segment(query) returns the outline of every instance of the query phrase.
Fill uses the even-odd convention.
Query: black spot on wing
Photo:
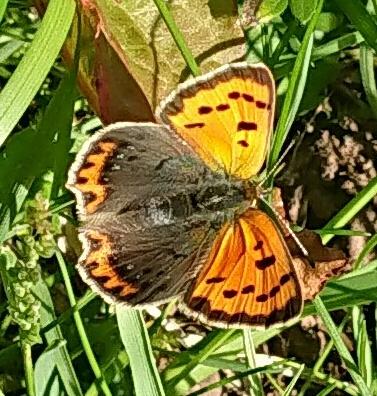
[[[219,111],[224,111],[229,109],[230,108],[229,104],[220,104],[216,106],[216,110]]]
[[[287,283],[290,279],[290,274],[283,274],[285,275],[281,276],[280,281],[281,282],[279,282],[281,286],[282,286]]]
[[[248,131],[257,130],[257,124],[253,122],[241,121],[238,123],[237,130],[238,131],[244,130]]]
[[[206,281],[207,284],[214,284],[221,283],[226,279],[223,277],[215,277],[211,278],[208,278]]]
[[[266,302],[269,298],[270,297],[266,294],[261,294],[257,296],[256,299],[257,302]]]
[[[275,286],[270,290],[269,297],[271,298],[275,297],[279,292],[280,290],[280,286]]]
[[[259,240],[254,247],[254,250],[260,250],[263,246],[263,241],[261,240]]]
[[[83,163],[80,168],[81,169],[88,169],[96,165],[92,162],[90,161],[86,161],[88,162]]]
[[[257,108],[259,108],[263,109],[267,107],[267,103],[266,103],[262,101],[257,100],[255,103]]]
[[[77,176],[76,180],[76,184],[85,184],[87,183],[89,179],[87,177]]]
[[[252,102],[254,101],[254,97],[248,94],[244,93],[243,92],[242,96],[244,100],[248,102]]]
[[[245,140],[239,140],[237,143],[241,146],[245,148],[249,146],[249,143]]]
[[[197,122],[199,123],[192,123],[183,125],[186,127],[184,128],[190,129],[197,128],[201,128],[205,126],[205,124],[201,122]]]
[[[241,292],[242,294],[246,294],[253,293],[255,290],[255,286],[253,285],[247,285],[249,286],[245,286],[242,290]]]
[[[276,259],[274,255],[266,257],[265,257],[259,260],[255,260],[256,266],[259,270],[264,270],[270,266],[275,264]]]
[[[208,106],[200,106],[198,110],[198,113],[201,114],[208,114],[212,112],[213,111],[212,107]]]
[[[240,98],[240,94],[239,92],[233,91],[234,92],[230,92],[228,95],[228,98],[231,99],[238,99]]]
[[[232,298],[236,296],[237,295],[237,291],[235,290],[224,290],[223,293],[224,297],[227,298]]]

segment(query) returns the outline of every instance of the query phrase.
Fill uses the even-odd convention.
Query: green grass
[[[257,351],[276,336],[285,337],[284,328],[271,328],[264,331],[185,328],[178,323],[179,330],[169,330],[176,304],[172,302],[157,318],[143,311],[111,308],[80,282],[74,267],[78,245],[75,236],[77,227],[71,197],[65,189],[66,172],[79,146],[100,124],[81,95],[88,91],[88,73],[95,83],[102,70],[98,59],[112,59],[123,50],[121,46],[111,53],[108,44],[119,43],[111,36],[113,20],[105,7],[97,10],[103,24],[104,36],[93,38],[99,26],[90,27],[86,18],[81,20],[82,35],[78,34],[75,2],[51,0],[41,21],[24,3],[10,0],[0,4],[0,146],[0,237],[3,244],[0,253],[0,274],[3,293],[0,308],[0,391],[4,394],[116,395],[199,395],[241,379],[250,394],[264,395],[267,378],[270,386],[286,396],[295,388],[300,396],[314,392],[323,395],[339,390],[350,395],[377,394],[376,350],[373,341],[377,327],[375,318],[366,322],[366,313],[374,313],[377,296],[377,262],[371,258],[377,243],[376,234],[370,236],[355,261],[354,271],[330,282],[315,300],[306,304],[302,317],[318,315],[325,326],[328,337],[324,350],[309,365],[292,356],[260,363]],[[270,169],[280,157],[283,147],[314,120],[316,108],[329,98],[334,109],[325,115],[336,132],[344,116],[353,117],[363,131],[376,131],[377,100],[374,69],[374,52],[377,48],[377,28],[372,1],[366,8],[361,1],[286,1],[266,0],[256,15],[263,18],[264,25],[250,28],[243,32],[249,61],[262,60],[270,66],[277,81],[278,117],[267,165]],[[209,54],[218,56],[229,43],[211,48],[191,44],[187,27],[179,23],[181,8],[156,0],[149,5],[149,11],[160,15],[157,29],[152,31],[152,44],[157,46],[164,28],[170,35],[175,56],[181,56],[193,76],[199,75],[209,64],[202,60]],[[322,243],[337,242],[344,245],[346,238],[364,237],[372,231],[356,232],[347,229],[351,221],[367,208],[377,193],[377,178],[370,177],[369,182],[344,204],[329,202],[329,208],[337,208],[322,224]],[[212,4],[213,25],[224,17],[225,31],[234,26],[233,11]],[[338,378],[327,370],[327,360],[334,361],[334,353],[348,371],[350,376]],[[191,387],[222,370],[230,370],[232,375],[218,379],[194,392]],[[283,387],[276,379],[287,368],[293,373]],[[354,349],[351,354],[341,335],[346,327]],[[138,41],[135,45],[141,54],[136,63],[151,49]],[[341,95],[344,91],[355,97],[346,109]],[[185,346],[185,339],[196,334],[199,341]],[[144,87],[145,81],[133,81],[128,88]],[[167,63],[157,64],[157,70],[164,74]],[[67,36],[69,40],[63,51],[65,63],[59,55]],[[125,108],[123,119],[136,119]],[[240,0],[238,12],[244,12],[244,3]],[[369,145],[365,155],[376,152]],[[313,133],[318,138],[321,132],[319,127]],[[352,80],[352,86],[343,83],[345,79]],[[118,89],[110,84],[107,92]],[[82,89],[82,94],[77,91],[77,81]],[[200,24],[201,20],[192,20],[191,24]],[[111,67],[120,67],[116,60]]]

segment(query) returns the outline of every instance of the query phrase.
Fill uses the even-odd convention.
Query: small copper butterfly
[[[245,327],[268,326],[278,322],[285,322],[301,314],[303,303],[302,293],[289,251],[278,226],[259,206],[259,194],[254,181],[264,162],[272,131],[275,103],[275,87],[271,71],[263,64],[233,63],[184,83],[164,100],[157,112],[159,124],[126,122],[113,124],[96,134],[85,143],[70,170],[67,187],[76,194],[79,216],[83,223],[80,235],[84,249],[78,264],[79,271],[85,281],[107,301],[138,307],[153,303],[161,303],[180,295],[187,311],[210,324],[225,327]]]

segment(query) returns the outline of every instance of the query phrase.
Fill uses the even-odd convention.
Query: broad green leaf
[[[126,0],[122,1],[104,0],[93,0],[84,4],[79,10],[83,15],[83,35],[87,44],[82,47],[79,77],[79,85],[91,105],[105,124],[121,120],[140,121],[154,121],[154,109],[166,95],[176,88],[177,83],[186,79],[190,74],[185,62],[158,10],[153,0]],[[223,0],[212,1],[204,0],[182,0],[171,2],[166,4],[202,70],[207,71],[240,58],[245,54],[243,33],[237,22],[237,10],[233,1]],[[70,62],[73,53],[74,33],[67,43],[64,57]]]
[[[50,396],[59,396],[64,390],[64,388],[62,389],[59,379],[59,372],[56,366],[56,357],[59,352],[58,348],[65,348],[66,342],[62,340],[54,343],[50,346],[46,348],[44,352],[40,355],[35,364],[34,373],[36,381],[36,396],[42,396],[47,394]]]
[[[322,12],[319,16],[317,24],[316,29],[324,32],[327,33],[335,29],[342,23],[343,19],[343,15],[338,15],[332,12]]]
[[[109,0],[95,0],[93,2],[101,19],[104,34],[113,48],[117,48],[121,59],[128,67],[130,72],[139,84],[153,109],[171,90],[175,89],[176,84],[188,76],[186,65],[170,33],[161,18],[157,8],[152,0],[127,0],[120,2],[116,2]],[[236,25],[236,10],[231,2],[224,0],[209,2],[205,0],[184,0],[177,2],[171,2],[169,6],[172,16],[182,33],[203,71],[210,69],[231,61],[244,54],[242,40],[234,41],[243,37],[241,29]],[[201,23],[192,23],[199,20]]]
[[[312,16],[317,4],[317,0],[289,0],[290,8],[292,12],[293,15],[302,23],[306,23],[311,17]]]
[[[262,23],[266,23],[272,19],[273,18],[278,16],[283,13],[288,6],[288,0],[263,0],[256,13],[257,20]]]
[[[315,68],[309,70],[307,81],[301,102],[299,108],[298,113],[302,115],[307,112],[313,110],[322,102],[326,95],[326,88],[337,79],[344,65],[331,59],[325,60],[323,61],[318,61]]]

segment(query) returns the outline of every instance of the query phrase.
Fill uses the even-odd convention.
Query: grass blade
[[[373,367],[372,354],[371,347],[369,343],[366,322],[362,309],[358,306],[354,306],[352,309],[352,316],[353,332],[357,347],[356,349],[357,351],[358,365],[360,369],[361,374],[364,380],[368,387],[371,387],[373,376]]]
[[[75,9],[75,2],[72,0],[67,0],[63,2],[59,0],[50,0],[49,4],[39,29],[31,45],[15,71],[0,94],[0,145],[1,147],[23,114],[43,82],[57,57],[67,35],[72,21]]]
[[[370,181],[366,187],[362,190],[345,206],[324,226],[325,229],[338,228],[344,227],[366,204],[377,195],[377,176]],[[325,244],[329,242],[334,235],[328,234],[322,237],[322,242]]]
[[[57,369],[59,377],[59,383],[63,384],[61,391],[62,394],[66,394],[70,396],[81,396],[82,392],[70,357],[59,325],[50,326],[56,319],[53,302],[48,287],[41,279],[34,288],[34,292],[36,296],[41,303],[41,308],[40,312],[41,318],[41,326],[45,328],[51,328],[43,334],[50,348],[59,344],[60,348],[55,348],[49,352],[49,356],[51,365],[51,369],[50,373],[44,371],[42,376],[35,376],[37,395],[47,395],[46,390],[52,380],[53,383]],[[36,363],[36,370],[38,367],[38,360]]]
[[[9,0],[3,0],[0,4],[0,23],[1,23],[4,16],[5,12],[6,11]]]
[[[225,378],[217,382],[202,388],[197,391],[192,392],[187,395],[189,396],[198,396],[203,394],[207,394],[211,390],[221,387],[232,382],[255,374],[268,372],[273,371],[277,368],[280,373],[281,369],[281,366],[284,361],[280,361],[282,362],[273,363],[270,365],[263,366],[256,368],[242,371],[233,376]]]
[[[268,160],[267,171],[271,169],[278,159],[282,147],[297,113],[303,93],[305,87],[308,70],[312,52],[314,30],[323,5],[323,0],[319,0],[316,7],[314,14],[309,23],[300,47],[289,82],[288,88],[281,113],[273,139],[271,150]]]
[[[154,0],[154,2],[160,13],[160,14],[169,30],[186,63],[192,72],[193,76],[197,76],[201,74],[201,72],[196,62],[196,61],[187,45],[185,40],[181,32],[177,26],[168,8],[167,3],[163,0]]]
[[[78,333],[80,338],[83,349],[86,355],[95,377],[98,381],[98,385],[99,390],[102,390],[103,394],[107,396],[111,396],[111,392],[106,382],[89,342],[83,322],[81,318],[80,311],[74,309],[73,313],[73,317],[76,327]],[[74,307],[76,304],[76,300],[73,289],[65,262],[61,253],[57,249],[56,254],[57,259],[67,292],[67,294],[71,307]]]
[[[367,10],[360,0],[334,0],[337,5],[344,13],[350,21],[357,29],[362,35],[367,43],[377,52],[377,26],[373,17],[369,14]]]
[[[343,341],[339,332],[324,304],[319,296],[318,296],[312,301],[317,311],[325,325],[341,358],[345,364],[350,374],[356,385],[359,389],[361,394],[365,396],[371,396],[371,393],[367,385],[360,374],[359,370],[354,361],[351,355]]]
[[[248,368],[256,368],[255,349],[253,339],[252,331],[249,329],[245,329],[243,332],[244,347]],[[263,388],[260,376],[257,374],[253,376],[251,374],[248,378],[250,385],[250,393],[256,396],[264,394]]]
[[[302,364],[297,371],[295,375],[285,390],[282,396],[290,396],[297,382],[300,378],[300,376],[303,371],[306,365]]]
[[[363,84],[367,99],[376,117],[377,115],[377,93],[375,77],[374,72],[374,52],[367,44],[362,44],[360,47],[360,70]]]
[[[365,395],[371,395],[370,389],[360,374],[358,367],[356,366],[335,325],[321,298],[318,295],[312,302],[321,318],[325,324],[340,356],[346,365],[352,378],[362,394]],[[335,228],[342,227],[356,215],[377,193],[377,177],[373,178],[365,188],[361,191],[331,220],[326,224],[325,228]],[[321,239],[325,245],[331,238],[331,235],[327,235]]]
[[[339,52],[349,47],[351,47],[363,42],[364,40],[363,36],[358,32],[352,32],[336,38],[324,44],[313,49],[312,60],[314,61],[331,55]]]
[[[362,250],[359,254],[355,262],[354,263],[354,269],[357,269],[362,266],[364,260],[368,255],[377,245],[377,234],[374,234],[368,241],[365,245]]]
[[[165,393],[158,373],[149,339],[148,334],[141,311],[134,309],[117,306],[116,309],[117,318],[120,334],[127,353],[129,357],[136,396],[163,396]]]
[[[319,391],[318,396],[325,396],[331,393],[336,387],[336,385],[334,384],[329,384],[327,387],[320,392]]]
[[[197,348],[200,348],[197,354],[182,354],[165,369],[164,373],[164,377],[169,389],[172,388],[188,376],[191,372],[193,370],[228,341],[237,330],[214,330],[203,340],[198,344]]]

